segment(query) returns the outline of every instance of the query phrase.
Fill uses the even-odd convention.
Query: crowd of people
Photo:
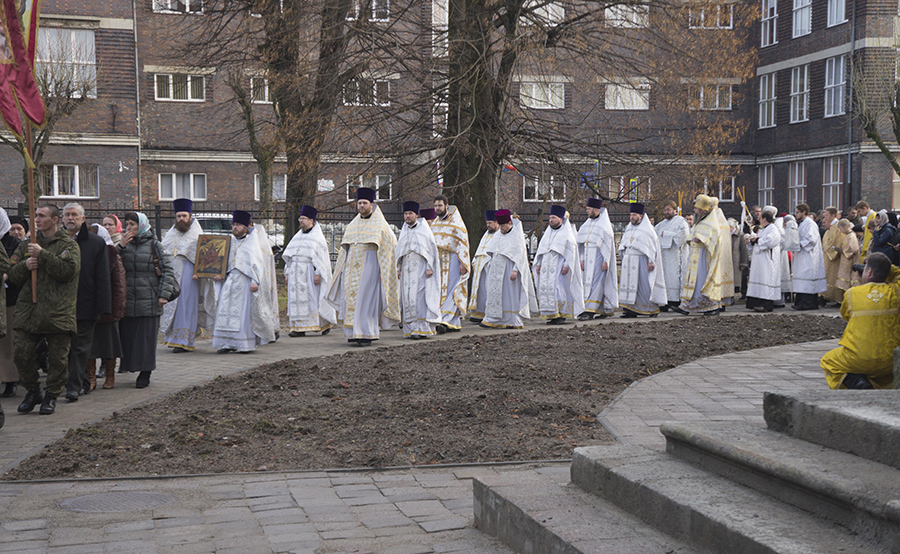
[[[750,311],[770,312],[791,302],[795,310],[810,310],[835,302],[850,322],[840,347],[821,361],[830,387],[867,388],[891,386],[892,349],[900,344],[900,296],[896,291],[900,245],[895,216],[860,203],[843,218],[833,206],[813,215],[806,204],[798,204],[792,217],[771,206],[751,208],[742,222],[725,218],[716,198],[698,194],[691,213],[680,217],[676,203],[667,201],[655,226],[641,203],[630,203],[629,223],[617,244],[608,212],[599,197],[586,200],[587,220],[576,230],[565,207],[554,205],[531,264],[521,221],[507,209],[485,211],[486,231],[471,259],[466,223],[444,195],[436,197],[431,208],[406,201],[398,240],[376,202],[374,189],[357,189],[357,215],[345,229],[334,269],[315,207],[302,206],[298,230],[283,253],[290,337],[341,329],[349,342],[368,347],[382,331],[400,325],[404,336],[414,340],[461,330],[464,319],[487,328],[520,329],[526,319],[541,318],[551,325],[592,318],[655,316],[661,311],[716,316],[741,295]],[[147,388],[155,366],[159,333],[175,354],[190,353],[204,330],[211,332],[213,348],[220,354],[247,353],[278,339],[280,325],[274,256],[264,228],[254,225],[249,212],[234,210],[225,276],[198,278],[193,267],[202,230],[189,199],[174,200],[175,223],[159,242],[143,212],[109,216],[88,226],[83,206],[42,204],[35,212],[36,242],[27,241],[28,221],[0,210],[0,274],[4,275],[7,308],[0,324],[0,397],[16,396],[18,384],[27,390],[17,411],[53,414],[59,395],[73,403],[94,390],[100,376],[104,390],[114,388],[116,373],[136,373],[135,387]],[[874,335],[885,339],[876,346],[860,344]],[[43,389],[38,378],[40,369],[48,373]]]

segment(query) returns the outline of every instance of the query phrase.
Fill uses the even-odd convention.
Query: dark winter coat
[[[868,252],[880,252],[884,254],[895,264],[897,255],[891,244],[898,230],[889,223],[878,230],[873,231],[871,242]]]
[[[151,230],[134,238],[124,247],[118,246],[126,275],[126,303],[124,317],[160,317],[164,308],[158,304],[159,298],[171,296],[173,290],[175,277],[171,257],[153,235]],[[157,255],[162,276],[157,275],[153,259],[154,251]]]
[[[12,257],[21,240],[8,233],[1,238],[0,237],[0,242],[8,258]],[[7,280],[6,299],[5,306],[14,306],[18,297],[20,287]]]
[[[76,308],[81,257],[78,245],[62,227],[51,237],[45,237],[38,231],[37,243],[43,248],[38,257],[39,265],[37,272],[37,303],[32,303],[32,272],[25,266],[28,256],[28,241],[22,241],[10,261],[13,265],[9,272],[10,281],[22,287],[16,304],[15,320],[15,329],[34,334],[50,334],[65,333],[74,335],[77,331]]]
[[[79,246],[81,253],[81,265],[79,274],[78,295],[76,314],[77,320],[98,320],[102,314],[110,314],[112,310],[111,303],[111,291],[108,254],[105,241],[99,235],[92,233],[84,222],[74,237]]]
[[[7,326],[6,309],[2,307],[5,304],[1,301],[6,297],[6,289],[3,285],[2,280],[2,275],[8,272],[10,267],[9,258],[4,248],[0,248],[0,337],[4,337],[8,333]]]
[[[105,314],[100,317],[100,322],[113,322],[118,321],[124,317],[126,303],[127,289],[125,270],[117,247],[113,245],[106,245],[109,262],[109,267],[111,286],[111,292],[112,310],[111,314]]]

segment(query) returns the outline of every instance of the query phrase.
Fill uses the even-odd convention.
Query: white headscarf
[[[7,212],[2,208],[0,208],[0,237],[4,236],[8,233],[11,228],[11,224]]]
[[[100,224],[95,223],[91,226],[97,229],[97,235],[104,239],[105,243],[109,246],[115,246],[107,229],[106,229]]]

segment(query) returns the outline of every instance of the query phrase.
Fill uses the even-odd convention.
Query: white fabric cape
[[[448,215],[445,219],[437,218],[430,224],[438,249],[454,254],[458,257],[460,266],[468,270],[464,275],[460,275],[453,291],[447,291],[446,297],[453,296],[454,303],[459,310],[461,315],[465,315],[468,305],[468,283],[471,273],[470,253],[467,230],[466,226],[456,206],[447,206]],[[442,284],[447,285],[444,281],[448,276],[442,274]]]
[[[622,257],[622,270],[619,295],[619,305],[632,305],[636,302],[637,296],[639,273],[637,267],[627,267],[626,250],[633,249],[643,255],[654,264],[654,269],[648,274],[651,291],[650,302],[659,305],[667,305],[664,271],[658,236],[649,221],[649,217],[645,214],[637,226],[629,223],[621,239],[618,251]]]
[[[781,233],[776,224],[772,223],[760,229],[757,235],[757,242],[752,249],[753,254],[748,281],[747,296],[767,300],[779,300],[782,294],[781,263]]]
[[[593,276],[595,271],[596,255],[590,251],[595,249],[599,250],[608,265],[608,269],[603,292],[605,307],[614,311],[618,306],[618,279],[616,269],[616,248],[613,228],[606,208],[601,208],[600,215],[595,219],[588,218],[579,230],[576,238],[585,265],[583,273],[583,286],[584,294],[589,294],[593,287]]]
[[[501,231],[497,230],[493,234],[486,230],[480,241],[475,254],[472,260],[471,278],[472,282],[469,298],[469,312],[475,311],[476,309],[481,278],[485,268],[491,259],[491,255],[488,251],[488,247],[492,238]]]
[[[827,291],[822,245],[818,227],[808,215],[800,222],[798,230],[798,240],[799,248],[794,257],[793,285],[795,293],[808,293],[812,294],[823,293]]]
[[[662,255],[668,298],[673,301],[680,301],[681,291],[683,284],[683,259],[684,255],[683,248],[688,242],[691,230],[683,216],[676,215],[669,219],[664,219],[655,226],[655,230],[659,238]]]
[[[524,232],[521,223],[517,218],[512,220],[513,227],[507,235],[498,230],[488,246],[488,252],[492,258],[492,264],[497,256],[502,256],[511,261],[515,264],[519,275],[514,283],[518,283],[520,303],[519,315],[530,320],[532,312],[537,312],[538,308],[530,269]],[[491,280],[488,284],[488,296],[485,306],[485,316],[502,320],[502,280]]]
[[[172,256],[176,279],[181,279],[185,260],[193,264],[196,258],[196,252],[199,236],[204,232],[197,219],[192,218],[191,226],[186,233],[182,233],[172,226],[163,237],[162,244],[166,252]],[[199,285],[198,326],[202,329],[212,329],[214,322],[215,312],[208,312],[203,308],[211,302],[215,306],[215,289],[213,281],[208,279],[199,279]],[[180,296],[164,306],[160,327],[161,332],[167,333],[173,321],[180,300]],[[181,287],[185,289],[185,284],[180,282]]]
[[[273,250],[266,231],[264,227],[260,225],[252,227],[254,233],[259,233],[258,239],[261,252],[266,262],[264,265],[265,270],[263,278],[265,283],[260,283],[260,288],[265,289],[268,293],[268,297],[267,301],[274,316],[274,330],[280,329],[280,323],[278,298],[276,278],[276,268]]]
[[[418,217],[416,227],[411,229],[407,223],[403,224],[395,251],[398,271],[402,271],[403,258],[413,252],[425,259],[426,268],[433,271],[433,275],[428,279],[423,275],[403,275],[400,282],[401,292],[401,302],[404,314],[416,313],[415,301],[419,287],[419,279],[425,279],[425,294],[428,322],[437,324],[441,322],[440,304],[441,278],[439,263],[439,255],[434,236],[431,229],[424,218]],[[408,289],[412,294],[403,294]]]
[[[310,319],[309,308],[309,292],[307,288],[308,281],[301,274],[303,264],[312,263],[316,272],[320,277],[320,282],[318,298],[319,316],[328,321],[333,321],[335,317],[334,308],[323,300],[331,285],[332,275],[330,258],[327,242],[318,222],[314,222],[312,229],[307,233],[298,231],[283,252],[282,257],[285,263],[284,274],[288,282],[288,316],[291,321]]]
[[[577,316],[584,312],[584,294],[582,273],[575,232],[567,216],[557,230],[547,226],[541,239],[534,260],[534,280],[539,309],[542,301],[555,306],[560,299],[556,298],[556,279],[560,276],[565,284],[568,299],[572,301],[573,317]],[[564,265],[569,268],[568,274],[564,276],[559,275],[562,267],[551,267],[547,264],[552,257],[550,253],[554,253],[564,260]],[[537,274],[536,267],[541,267],[541,273]]]

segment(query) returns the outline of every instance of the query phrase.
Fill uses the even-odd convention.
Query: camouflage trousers
[[[29,391],[40,390],[37,348],[37,344],[42,336],[46,339],[49,352],[49,369],[45,387],[45,391],[49,396],[57,397],[64,392],[68,376],[68,357],[71,340],[71,335],[63,333],[40,335],[17,330],[14,337],[15,363],[19,371],[20,383]]]

